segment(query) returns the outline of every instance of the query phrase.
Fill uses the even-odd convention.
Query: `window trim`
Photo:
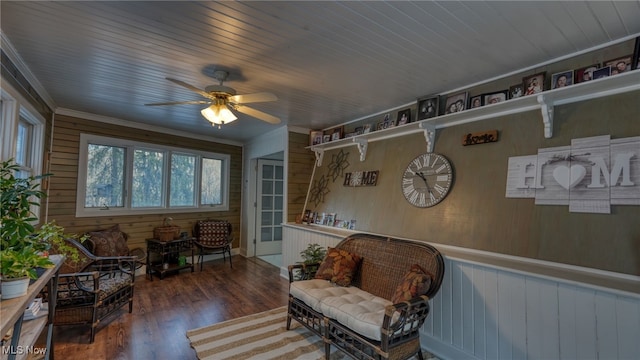
[[[77,186],[76,193],[76,217],[88,217],[155,214],[182,213],[212,211],[229,211],[229,199],[231,158],[230,154],[224,154],[162,145],[90,134],[80,133]],[[222,161],[222,184],[221,189],[222,201],[221,205],[200,205],[200,187],[201,179],[199,165],[196,169],[196,206],[190,206],[170,207],[169,197],[170,157],[171,153],[187,154],[196,156],[198,164],[202,164],[199,159],[204,158],[218,159]],[[124,208],[85,208],[88,149],[89,144],[124,147],[127,149],[125,159]],[[164,175],[167,181],[164,203],[162,207],[151,207],[132,208],[129,193],[131,189],[133,168],[133,151],[136,149],[160,150],[167,152],[167,171]]]

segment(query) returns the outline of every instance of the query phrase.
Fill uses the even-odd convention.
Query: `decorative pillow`
[[[119,226],[117,224],[108,229],[99,231],[89,232],[89,241],[91,241],[93,245],[93,254],[97,256],[125,256],[129,254],[129,250],[126,243],[126,235],[120,231]]]
[[[320,279],[328,280],[340,286],[350,286],[354,276],[361,261],[361,257],[355,254],[350,253],[344,250],[341,250],[329,247],[327,253],[327,254],[317,270],[315,278]]]
[[[394,304],[412,299],[413,298],[425,294],[430,287],[432,279],[432,275],[417,264],[411,266],[410,271],[405,274],[403,279],[396,289],[395,293],[391,300]]]

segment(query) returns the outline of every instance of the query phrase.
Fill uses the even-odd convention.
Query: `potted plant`
[[[304,265],[302,271],[300,275],[302,279],[310,279],[314,277],[319,265],[326,256],[326,249],[322,247],[317,243],[313,243],[308,245],[306,249],[299,253],[304,260],[301,262],[297,262]]]
[[[29,280],[37,278],[36,267],[49,267],[54,264],[42,254],[43,242],[33,224],[38,220],[32,210],[32,206],[39,205],[37,201],[46,195],[38,189],[39,185],[37,181],[41,177],[17,178],[16,173],[20,168],[11,160],[2,162],[0,169],[0,273],[2,288],[2,295],[4,299],[25,295],[29,284]],[[19,293],[9,293],[7,286],[13,288],[18,287]],[[15,285],[18,280],[20,285]]]

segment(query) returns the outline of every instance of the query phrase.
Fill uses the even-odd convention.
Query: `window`
[[[78,199],[76,206],[76,216],[111,216],[117,214],[158,213],[213,210],[228,210],[229,155],[204,152],[92,135],[82,134],[80,144]]]

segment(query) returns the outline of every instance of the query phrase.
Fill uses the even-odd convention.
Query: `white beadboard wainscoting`
[[[640,277],[477,251],[433,243],[444,254],[446,269],[442,287],[431,303],[431,313],[422,329],[421,340],[423,348],[444,359],[640,359]],[[325,247],[334,246],[343,238],[354,232],[317,226],[286,224],[283,228],[283,265],[281,275],[288,277],[286,266],[301,261],[300,252],[313,242]],[[561,272],[560,268],[583,277],[597,278],[598,285],[557,277],[552,274]],[[542,271],[530,272],[503,266],[506,259],[512,263],[520,262],[523,268],[535,268]],[[623,290],[601,286],[610,283],[622,284]],[[457,256],[465,253],[479,256]]]

